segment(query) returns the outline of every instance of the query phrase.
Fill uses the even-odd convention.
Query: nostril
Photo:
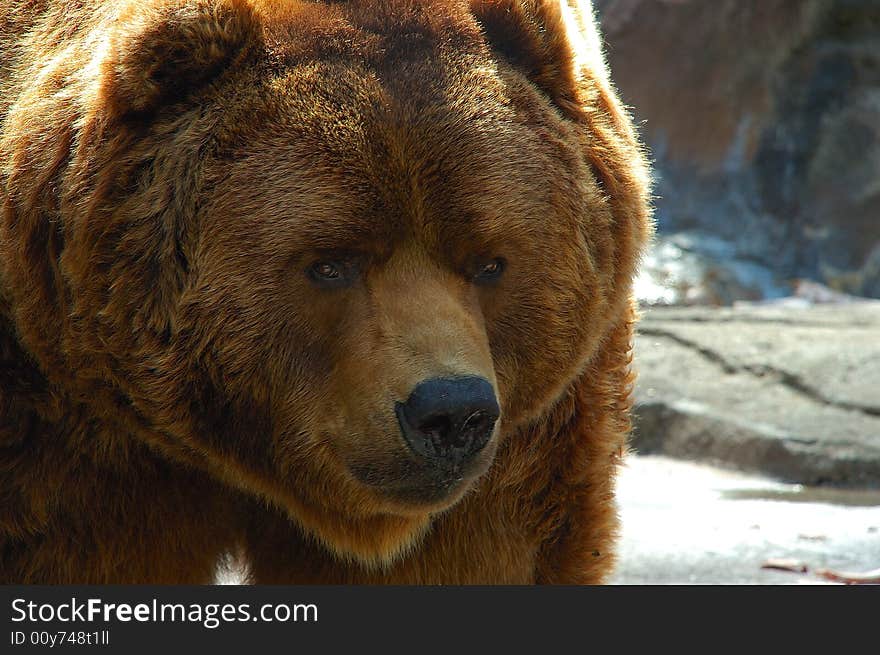
[[[490,416],[486,411],[477,411],[470,415],[465,421],[460,431],[457,445],[462,446],[471,441],[490,437],[498,416]]]
[[[416,426],[416,430],[428,438],[429,442],[436,454],[441,454],[444,445],[451,441],[450,436],[453,427],[452,422],[448,416],[442,415],[440,416],[430,417]]]
[[[441,454],[445,448],[466,448],[491,435],[496,418],[491,416],[484,411],[476,411],[466,418],[461,425],[456,426],[452,418],[445,415],[430,417],[415,427],[417,431],[426,437],[436,454]]]

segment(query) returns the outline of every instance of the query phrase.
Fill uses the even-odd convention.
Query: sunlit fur
[[[280,0],[1,1],[0,12],[0,582],[207,582],[224,553],[242,553],[255,582],[600,583],[612,567],[616,525],[614,478],[628,432],[632,325],[631,280],[650,230],[647,171],[642,150],[609,81],[588,3],[520,0],[399,0],[335,2]],[[421,380],[458,374],[483,376],[495,386],[503,416],[478,465],[454,489],[419,500],[424,470],[402,439],[393,409]],[[321,289],[305,273],[314,260],[345,255],[357,258],[359,277],[347,288]],[[469,272],[475,260],[503,256],[507,268],[496,284],[477,285]]]

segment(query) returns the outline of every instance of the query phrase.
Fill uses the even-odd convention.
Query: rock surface
[[[640,454],[659,453],[682,458],[707,460],[804,484],[880,488],[880,302],[867,301],[844,304],[807,306],[793,304],[741,305],[730,308],[651,308],[644,312],[636,343],[637,384],[633,446]]]
[[[692,243],[726,241],[733,252],[725,256],[732,261],[762,266],[777,277],[773,286],[784,286],[792,277],[819,280],[843,292],[880,297],[880,2],[869,0],[595,0],[603,25],[612,75],[625,101],[630,104],[657,163],[657,217],[661,234],[690,233]],[[755,293],[734,269],[722,273],[744,288],[743,299]]]

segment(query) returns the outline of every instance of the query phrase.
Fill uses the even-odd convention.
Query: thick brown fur
[[[283,0],[100,1],[2,0],[0,12],[0,583],[208,582],[223,555],[241,552],[255,582],[596,583],[611,571],[617,523],[613,483],[629,429],[633,274],[650,229],[645,158],[607,77],[588,3],[529,0],[409,0],[326,2]],[[495,434],[472,471],[442,489],[431,487],[401,436],[393,408],[423,379],[451,375],[481,375],[495,387],[503,413]],[[313,261],[347,261],[356,273],[346,288],[321,288],[307,275]],[[507,263],[495,284],[475,284],[474,267],[497,256]]]

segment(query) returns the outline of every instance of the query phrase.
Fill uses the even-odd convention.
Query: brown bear
[[[614,478],[626,442],[631,381],[632,277],[650,228],[645,156],[605,71],[591,8],[584,0],[353,0],[349,2],[274,0],[2,0],[0,15],[0,583],[209,583],[224,556],[239,555],[255,583],[596,583],[612,566],[616,524]]]

